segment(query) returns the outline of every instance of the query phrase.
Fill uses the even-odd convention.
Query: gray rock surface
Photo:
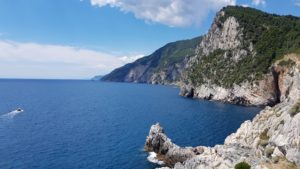
[[[167,165],[173,165],[178,162],[183,162],[190,158],[192,158],[195,154],[195,153],[192,148],[182,148],[173,143],[172,142],[165,134],[163,129],[158,123],[150,127],[151,128],[149,134],[146,141],[145,148],[146,151],[152,152],[152,151],[158,154]]]
[[[251,121],[245,121],[237,131],[226,138],[224,145],[217,145],[214,147],[206,147],[202,146],[191,148],[193,147],[184,147],[182,148],[176,145],[168,138],[159,124],[156,124],[152,126],[146,141],[145,150],[149,151],[153,151],[161,155],[161,159],[165,161],[169,166],[178,169],[208,169],[212,168],[217,169],[227,169],[234,168],[235,165],[240,162],[246,162],[254,168],[265,168],[270,169],[280,160],[286,160],[282,166],[283,167],[294,166],[292,167],[300,166],[300,112],[292,116],[289,112],[296,103],[294,103],[285,101],[273,107],[267,107],[262,111]]]

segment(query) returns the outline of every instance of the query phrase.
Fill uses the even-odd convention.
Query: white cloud
[[[122,62],[130,63],[140,58],[144,57],[144,55],[137,55],[133,56],[126,56],[120,57],[120,60],[124,61]]]
[[[264,0],[252,0],[252,4],[257,6],[261,5],[265,6],[266,5],[266,1]]]
[[[174,27],[182,27],[194,25],[199,25],[203,21],[210,11],[216,11],[223,7],[227,5],[235,5],[236,0],[91,0],[91,4],[94,6],[98,6],[100,7],[107,6],[118,8],[124,12],[130,12],[134,14],[136,18],[142,19],[148,22],[160,23]]]
[[[300,7],[300,1],[295,1],[295,3],[294,4],[299,7]]]
[[[69,46],[55,45],[45,45],[34,43],[23,43],[5,40],[0,40],[0,77],[3,78],[76,78],[88,78],[97,75],[107,73],[115,68],[120,66],[133,60],[134,59],[124,59],[124,57],[118,57],[107,53]]]
[[[246,8],[247,7],[251,6],[247,4],[242,4],[241,6]]]

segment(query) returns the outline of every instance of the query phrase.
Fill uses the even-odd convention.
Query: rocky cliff
[[[152,126],[149,135],[146,140],[145,151],[152,151],[157,154],[156,158],[164,162],[167,168],[184,169],[231,169],[240,164],[249,165],[254,169],[300,169],[300,65],[300,56],[297,51],[300,47],[299,35],[300,29],[291,26],[285,31],[278,32],[281,27],[272,28],[276,19],[277,24],[287,21],[286,25],[295,21],[295,25],[299,24],[298,18],[264,14],[252,9],[239,9],[228,7],[219,12],[208,34],[204,36],[196,51],[196,55],[189,59],[186,70],[183,74],[181,84],[181,94],[185,96],[225,101],[249,105],[276,105],[272,107],[267,107],[262,111],[251,121],[245,121],[237,131],[226,138],[224,144],[211,147],[200,146],[196,147],[181,147],[172,143],[158,124]],[[261,30],[259,35],[246,35],[251,28],[245,26],[245,21],[249,21],[249,14],[260,16],[259,24],[252,23],[256,29]],[[292,34],[294,42],[285,39],[288,34]],[[249,12],[242,14],[238,13],[245,10]],[[279,36],[282,42],[277,44]],[[269,21],[261,18],[268,17]],[[261,24],[262,20],[266,23]]]
[[[278,71],[274,69],[274,63],[290,53],[299,53],[300,43],[300,19],[296,17],[272,15],[251,8],[233,7],[226,7],[218,13],[208,33],[203,38],[200,44],[196,50],[196,55],[189,60],[187,68],[182,77],[181,84],[181,95],[198,98],[217,100],[238,104],[249,105],[273,105],[280,102],[281,94],[278,90]]]
[[[197,46],[201,42],[201,37],[197,37],[197,38],[170,43],[159,49],[152,54],[136,61],[128,64],[113,71],[107,75],[100,80],[106,81],[129,82],[143,83],[158,84],[173,84],[177,83],[180,79],[182,71],[184,70],[189,57],[194,56],[194,52]]]
[[[218,12],[207,34],[200,38],[189,40],[176,42],[168,44],[147,57],[140,59],[135,62],[118,68],[101,79],[106,81],[132,82],[158,84],[176,84],[180,86],[182,96],[221,101],[237,104],[263,106],[270,105],[274,105],[280,102],[281,94],[278,90],[278,75],[273,66],[275,62],[281,59],[286,55],[290,53],[300,53],[300,18],[292,16],[282,16],[266,13],[255,9],[233,6],[229,6]]]
[[[300,169],[300,71],[300,56],[295,54],[285,55],[284,58],[275,62],[272,69],[276,77],[278,84],[275,86],[280,94],[280,103],[272,107],[267,107],[263,110],[251,121],[244,122],[238,130],[225,139],[224,145],[217,145],[214,147],[206,147],[202,146],[194,147],[180,147],[176,145],[168,138],[159,124],[153,125],[146,140],[145,151],[154,152],[157,154],[156,158],[164,162],[166,165],[165,169],[169,168],[182,169],[230,169],[241,163],[246,163],[254,169]]]

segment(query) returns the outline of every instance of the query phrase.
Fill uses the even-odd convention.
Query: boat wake
[[[13,118],[17,115],[25,111],[21,109],[17,109],[17,110],[12,111],[1,116],[3,118]]]

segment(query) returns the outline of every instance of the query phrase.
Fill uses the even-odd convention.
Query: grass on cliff
[[[290,116],[292,116],[292,117],[299,113],[300,111],[300,101],[298,101],[289,111]]]
[[[173,65],[177,63],[181,63],[186,57],[189,57],[195,55],[195,50],[197,46],[200,43],[201,37],[197,37],[199,38],[196,38],[188,40],[179,41],[168,44],[164,47],[164,49],[160,54],[160,59],[158,64],[159,68],[167,67],[171,65]]]
[[[248,47],[252,42],[256,54],[245,56],[236,62],[234,61],[230,50],[226,51],[217,50],[208,56],[202,56],[201,60],[196,64],[193,67],[189,72],[189,79],[196,85],[205,83],[209,80],[211,83],[227,87],[232,87],[233,84],[239,84],[245,81],[252,81],[260,79],[268,72],[271,65],[277,60],[281,59],[285,54],[292,53],[300,53],[300,18],[292,16],[281,16],[272,14],[268,14],[258,10],[250,8],[236,7],[227,7],[223,9],[225,12],[225,16],[221,17],[221,22],[224,22],[228,17],[233,16],[237,19],[243,32],[243,42],[241,49],[248,51]],[[290,63],[282,63],[286,65]]]
[[[237,169],[251,169],[251,167],[248,163],[244,162],[239,162],[241,163],[236,164],[234,168]]]
[[[268,129],[266,129],[260,134],[259,139],[260,137],[259,144],[260,145],[263,147],[266,147],[268,145],[270,137],[267,135],[268,131]]]
[[[284,60],[279,62],[279,65],[282,66],[291,67],[297,64],[292,60],[290,59],[287,60]]]

